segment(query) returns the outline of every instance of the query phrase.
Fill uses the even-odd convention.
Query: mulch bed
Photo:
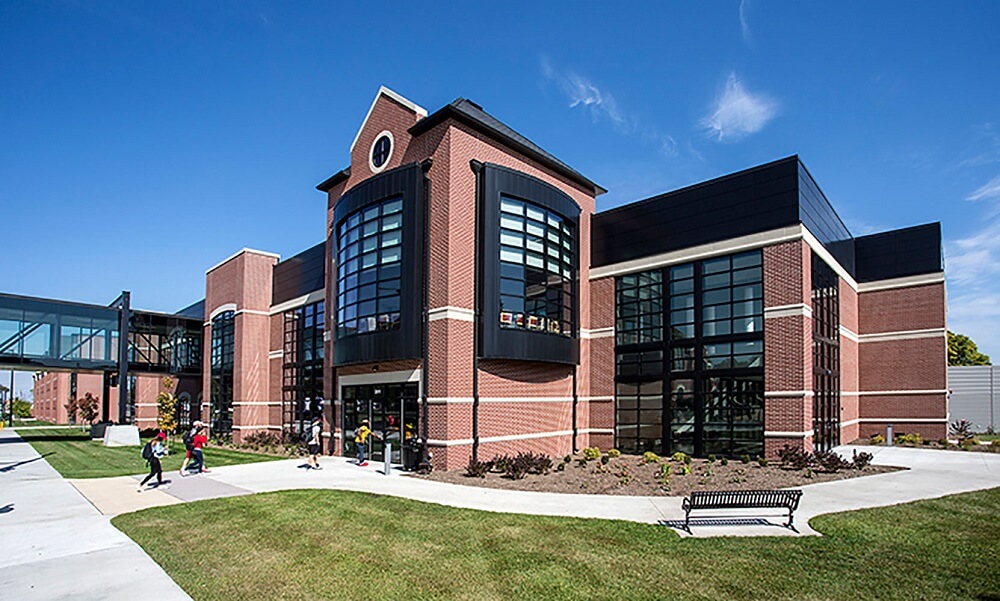
[[[722,465],[718,460],[711,464],[706,459],[693,459],[690,465],[691,473],[683,476],[680,463],[661,458],[660,463],[643,463],[641,456],[624,455],[611,459],[605,466],[598,460],[592,460],[581,466],[578,461],[581,455],[575,455],[562,471],[553,470],[543,475],[530,474],[520,480],[513,480],[497,473],[488,473],[485,478],[468,477],[463,470],[437,471],[425,476],[415,476],[437,481],[472,486],[542,492],[612,495],[655,496],[685,496],[696,490],[743,490],[787,488],[898,471],[903,468],[871,465],[862,469],[849,469],[831,473],[813,470],[796,470],[783,468],[774,461],[762,468],[755,460],[746,465],[737,460],[729,460],[728,465]],[[666,483],[659,478],[661,464],[672,466]]]

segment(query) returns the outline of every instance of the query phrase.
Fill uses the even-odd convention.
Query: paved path
[[[109,517],[103,515],[67,481],[62,478],[35,450],[11,429],[0,430],[0,570],[0,598],[20,600],[134,600],[149,591],[156,591],[157,601],[190,599],[138,545],[110,524]],[[134,483],[130,493],[136,495]]]
[[[394,474],[388,477],[381,473],[379,463],[363,469],[341,458],[323,458],[324,471],[302,470],[300,459],[221,467],[208,474],[180,479],[175,475],[169,488],[155,492],[133,493],[135,478],[109,479],[108,489],[97,499],[85,488],[81,488],[102,511],[113,514],[171,502],[241,494],[305,488],[342,489],[389,495],[458,507],[500,512],[613,519],[678,526],[684,521],[680,497],[636,497],[605,495],[575,495],[503,490],[448,484]],[[781,527],[784,512],[774,512],[764,520],[753,511],[696,512],[691,519],[693,536],[724,536],[815,535],[807,520],[820,514],[887,505],[1000,486],[1000,454],[878,447],[845,447],[840,450],[848,457],[853,449],[874,453],[876,464],[908,467],[905,471],[805,486],[802,501],[794,519],[799,533]],[[101,487],[102,480],[73,482],[79,486]],[[205,453],[210,463],[212,453]]]

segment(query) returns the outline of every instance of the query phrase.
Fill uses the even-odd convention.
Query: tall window
[[[761,254],[760,250],[618,277],[616,286],[616,445],[627,451],[685,452],[695,454],[755,455],[763,453],[763,303]]]
[[[400,328],[400,284],[402,249],[402,198],[394,198],[370,205],[349,215],[340,223],[338,231],[338,294],[337,333],[338,338],[384,330]]]
[[[211,409],[211,426],[213,434],[224,436],[231,434],[233,422],[232,408],[233,400],[234,331],[235,311],[226,311],[213,318],[211,329],[211,395],[210,399]]]
[[[839,277],[818,255],[813,254],[812,265],[813,357],[814,406],[813,411],[815,446],[821,450],[828,450],[840,443],[840,360],[839,337]]]
[[[565,336],[574,336],[574,312],[573,283],[575,275],[574,234],[572,224],[556,213],[543,209],[531,203],[502,196],[500,206],[500,308],[499,319],[501,327],[531,330]]]
[[[284,312],[283,373],[282,389],[283,401],[283,425],[285,430],[297,435],[303,435],[313,417],[320,414],[323,389],[323,363],[324,349],[323,345],[325,302],[314,303]]]

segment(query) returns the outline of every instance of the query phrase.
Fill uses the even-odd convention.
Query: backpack
[[[148,462],[153,456],[152,443],[151,441],[146,443],[142,450],[141,455],[142,453],[142,458]]]
[[[193,450],[193,430],[189,430],[184,433],[182,440],[184,444],[187,451]]]

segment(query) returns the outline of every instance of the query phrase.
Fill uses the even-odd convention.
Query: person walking
[[[310,427],[310,432],[307,445],[309,454],[308,463],[308,468],[319,470],[323,468],[319,464],[319,456],[321,452],[322,420],[317,416],[312,419]]]
[[[367,441],[370,435],[380,439],[381,437],[370,429],[370,423],[368,419],[363,419],[360,427],[356,430],[355,437],[355,444],[357,449],[358,459],[357,464],[362,467],[369,465],[365,458],[365,453]]]
[[[202,425],[198,429],[192,440],[192,448],[193,462],[191,466],[191,471],[195,473],[207,473],[209,470],[205,468],[203,451],[203,447],[207,444],[208,440],[205,432],[206,428]]]
[[[161,458],[167,454],[167,449],[165,444],[166,434],[161,430],[154,439],[146,443],[142,451],[142,456],[146,459],[150,469],[150,473],[138,484],[137,492],[143,492],[148,481],[155,476],[157,480],[155,487],[160,487],[163,483]]]
[[[179,472],[182,477],[186,474],[186,469],[193,458],[193,440],[199,429],[204,424],[200,420],[196,420],[188,431],[186,431],[183,437],[183,441],[186,449],[185,458],[183,461]]]

